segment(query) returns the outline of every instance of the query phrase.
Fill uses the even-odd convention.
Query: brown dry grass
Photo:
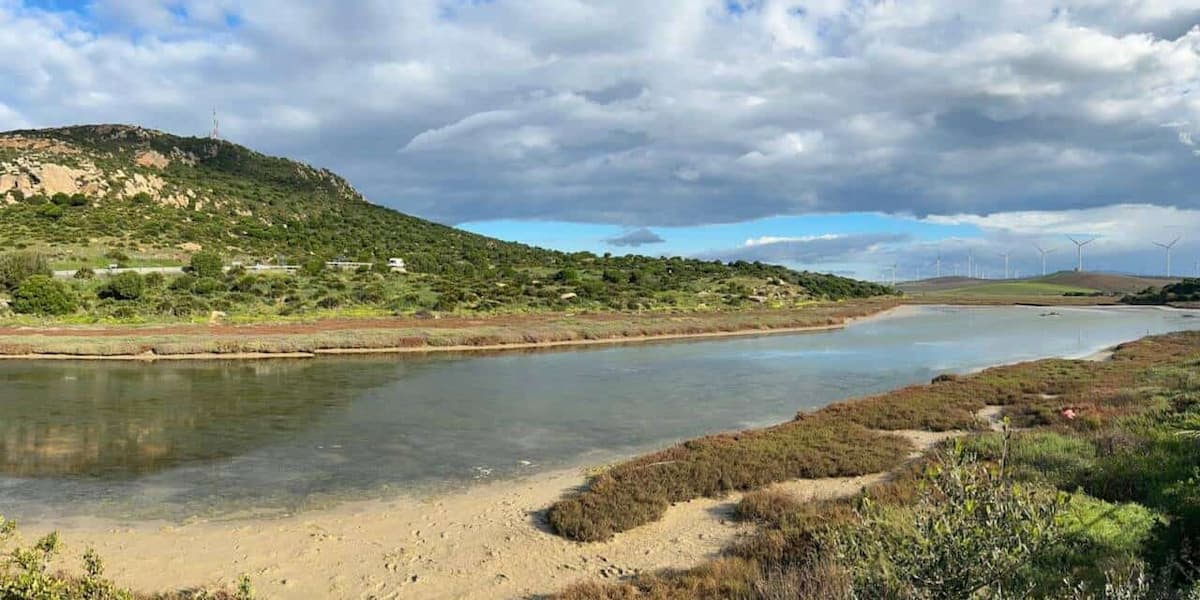
[[[76,356],[115,356],[151,353],[156,355],[314,352],[331,349],[494,347],[525,344],[542,344],[739,332],[765,332],[790,329],[837,326],[851,319],[868,316],[898,305],[894,299],[817,304],[801,309],[777,310],[764,309],[727,312],[556,314],[469,319],[367,319],[248,325],[183,325],[167,327],[101,326],[60,327],[39,329],[0,328],[0,355],[62,354]]]

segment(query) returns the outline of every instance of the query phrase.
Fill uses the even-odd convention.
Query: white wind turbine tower
[[[1155,245],[1164,249],[1166,254],[1166,277],[1171,277],[1171,253],[1174,246],[1180,241],[1181,237],[1176,237],[1173,241],[1167,244],[1156,242],[1151,242]]]
[[[936,277],[941,279],[942,275],[941,265],[942,263],[942,258],[940,252],[937,255],[935,263],[936,267]]]
[[[893,263],[892,265],[885,267],[885,271],[886,270],[890,269],[891,273],[891,286],[895,288],[897,281],[897,275],[898,263]]]
[[[1067,236],[1077,247],[1077,265],[1076,272],[1082,272],[1082,248],[1087,245],[1095,241],[1096,238],[1091,238],[1085,241],[1080,241],[1069,235]]]
[[[998,254],[1004,258],[1004,274],[1003,279],[1009,279],[1010,270],[1009,269],[1010,252],[1003,252]]]
[[[1046,255],[1056,251],[1056,248],[1043,249],[1040,245],[1036,244],[1034,246],[1039,252],[1041,256],[1042,270],[1042,276],[1047,276],[1046,259]]]

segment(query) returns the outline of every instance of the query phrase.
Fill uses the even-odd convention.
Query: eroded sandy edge
[[[799,327],[764,329],[746,329],[685,334],[673,334],[553,341],[548,342],[476,345],[360,348],[324,348],[309,352],[254,352],[155,354],[151,353],[102,355],[49,353],[17,354],[0,354],[0,360],[85,360],[108,361],[211,360],[252,360],[286,358],[312,358],[324,355],[407,354],[494,352],[556,348],[580,346],[634,344],[678,340],[778,335],[839,330],[854,323],[908,314],[922,308],[916,305],[898,305],[861,317],[849,317],[836,324]]]

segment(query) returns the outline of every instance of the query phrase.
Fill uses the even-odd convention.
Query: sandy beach
[[[609,542],[587,544],[570,541],[548,532],[541,513],[564,493],[587,482],[584,472],[577,468],[544,473],[523,479],[480,484],[461,491],[429,497],[347,502],[334,508],[304,512],[281,518],[177,523],[149,522],[130,524],[98,518],[80,518],[22,525],[25,538],[58,530],[66,547],[56,566],[76,570],[83,552],[92,547],[106,560],[106,574],[120,584],[147,592],[235,582],[241,574],[249,575],[262,598],[512,598],[551,593],[577,580],[622,578],[643,571],[694,566],[711,557],[749,528],[728,518],[740,495],[717,499],[702,498],[673,506],[662,520],[619,535]],[[860,477],[801,480],[777,484],[801,498],[825,498],[850,495],[886,475],[876,474]],[[919,451],[954,433],[898,432],[908,437]]]

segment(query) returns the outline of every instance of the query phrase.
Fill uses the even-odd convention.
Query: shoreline
[[[753,526],[735,521],[731,513],[741,493],[718,499],[700,498],[675,504],[661,519],[624,532],[607,542],[578,543],[551,533],[544,519],[545,509],[560,498],[586,484],[597,460],[593,455],[570,466],[449,490],[400,492],[383,498],[351,499],[328,506],[269,516],[132,521],[113,517],[85,516],[34,519],[20,531],[25,540],[56,531],[64,542],[64,552],[51,566],[71,571],[77,568],[85,549],[93,549],[106,559],[107,574],[120,584],[144,592],[167,592],[181,585],[235,585],[239,575],[248,574],[263,597],[512,598],[551,593],[581,579],[611,580],[649,572],[692,567],[717,557],[725,547],[753,531]],[[790,480],[772,485],[806,499],[845,497],[887,477],[886,472],[858,476]],[[962,432],[892,431],[909,439],[915,451],[924,451],[939,441]],[[1112,345],[1082,360],[1100,360],[1117,347]]]
[[[326,356],[379,355],[417,355],[443,353],[499,353],[513,351],[662,342],[826,332],[839,330],[855,323],[891,317],[918,309],[921,305],[899,304],[879,308],[867,315],[842,317],[840,322],[830,324],[767,328],[748,327],[734,330],[593,338],[472,345],[458,344],[440,346],[436,345],[324,348],[295,352],[206,352],[161,354],[150,352],[135,354],[80,354],[55,352],[14,354],[0,353],[0,360],[107,361],[127,361],[148,362],[165,361],[220,360],[310,359]],[[38,335],[38,330],[29,330],[28,335]],[[133,329],[131,337],[137,334]]]

